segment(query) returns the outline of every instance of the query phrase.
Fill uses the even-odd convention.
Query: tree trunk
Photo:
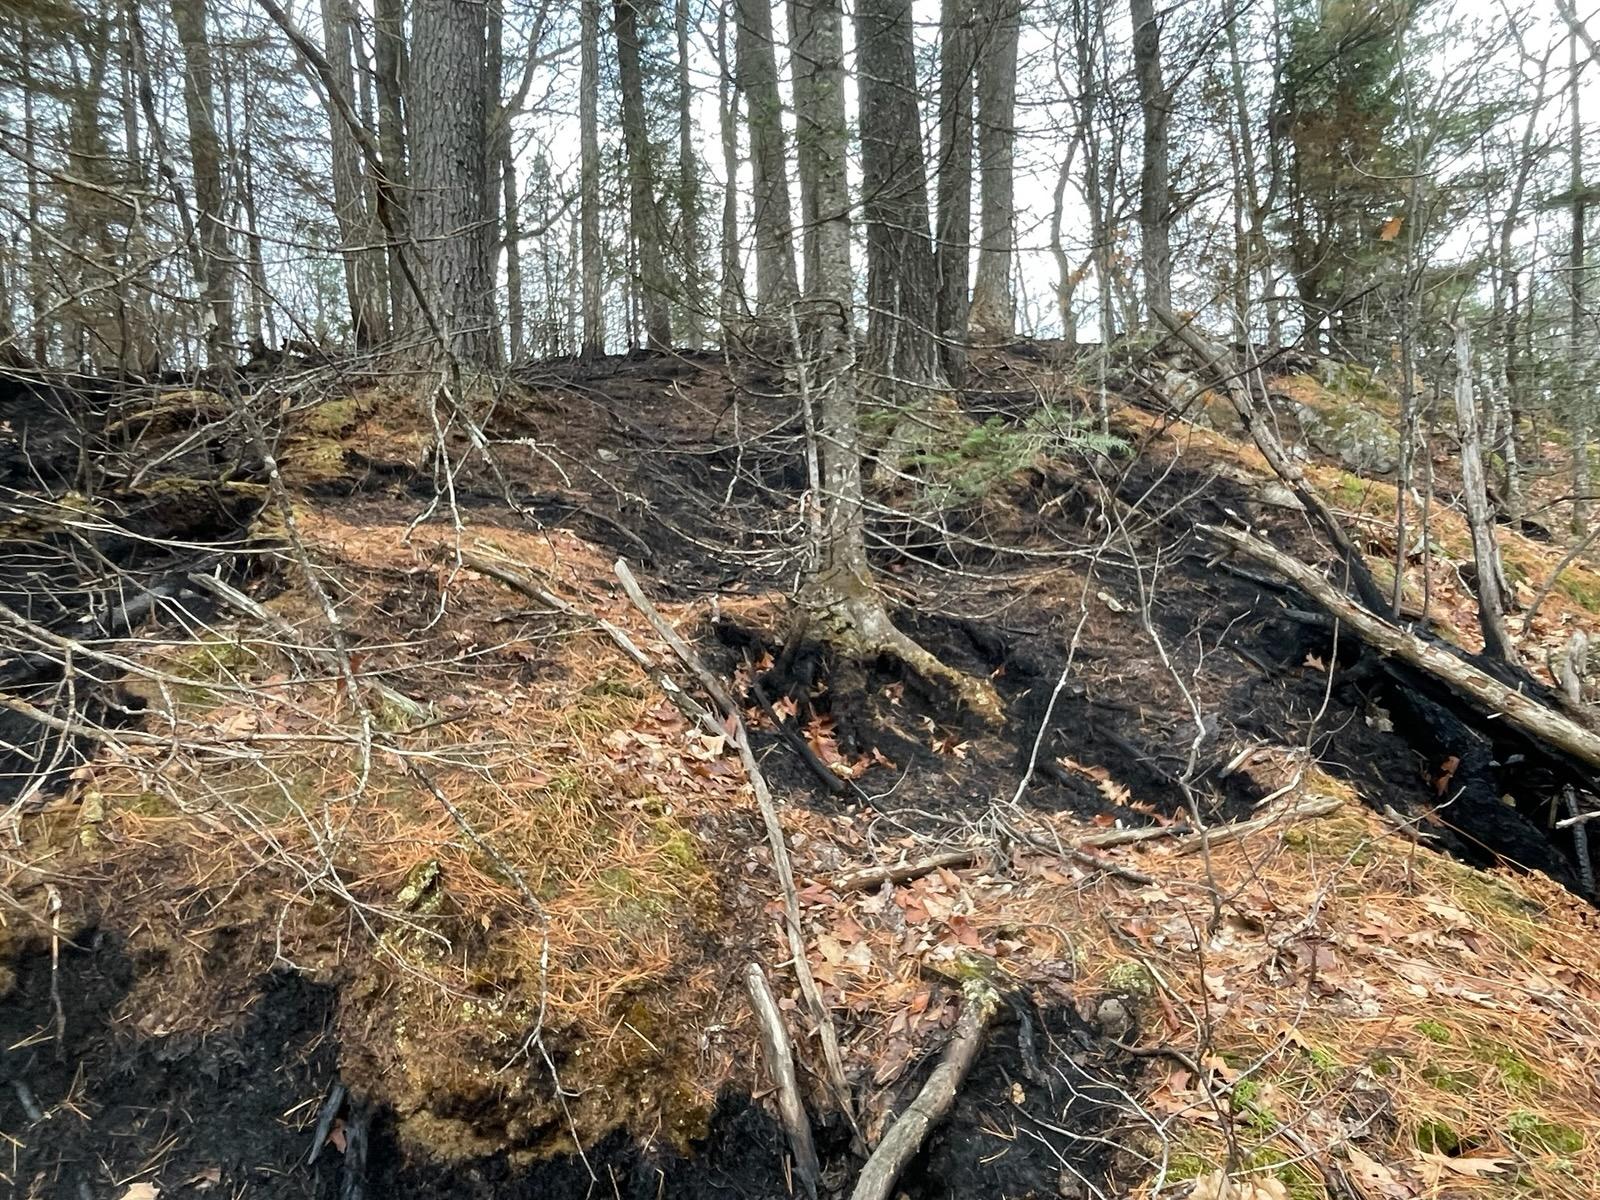
[[[487,179],[486,46],[483,6],[464,0],[416,0],[411,86],[414,184],[413,227],[421,245],[429,290],[454,355],[467,367],[489,368],[499,364],[499,338],[493,319],[492,236],[485,193]]]
[[[937,224],[935,240],[937,299],[935,329],[942,339],[942,355],[945,374],[958,384],[965,374],[965,343],[969,315],[974,122],[973,0],[943,0],[941,15],[938,160],[937,165]]]
[[[810,91],[814,71],[813,50],[811,45],[810,0],[789,0],[790,59],[796,111],[796,152],[799,180],[801,255],[804,288],[808,293],[814,285],[818,272],[817,228],[819,216],[813,184],[816,174],[813,160],[815,131],[799,119],[799,114],[812,110]]]
[[[724,173],[721,220],[720,268],[721,284],[719,311],[722,349],[726,352],[733,344],[748,310],[745,297],[744,272],[739,240],[738,153],[737,114],[739,99],[736,76],[730,60],[728,44],[728,11],[725,5],[718,9],[717,48],[719,68],[719,127]]]
[[[771,0],[735,0],[737,27],[736,49],[738,86],[745,99],[754,176],[753,215],[756,243],[756,315],[784,312],[798,293],[793,238],[793,218],[787,178],[787,157],[773,41]]]
[[[409,201],[407,139],[403,84],[405,55],[404,0],[373,0],[373,30],[378,119],[378,139],[383,166],[393,200],[392,223],[403,232],[408,228]],[[399,333],[410,327],[415,305],[401,267],[399,246],[389,245],[387,259],[387,276],[393,332]]]
[[[582,332],[582,357],[589,358],[604,354],[602,254],[600,223],[600,159],[598,125],[599,55],[600,19],[599,0],[581,0],[580,17],[581,68],[580,89],[580,135],[581,143],[580,196],[582,280],[581,310]]]
[[[183,53],[185,68],[184,97],[189,136],[199,253],[205,264],[203,278],[199,281],[210,312],[206,340],[212,365],[230,366],[234,359],[234,324],[229,232],[225,222],[225,207],[220,143],[216,127],[206,0],[171,0],[171,9]]]
[[[386,335],[382,263],[371,246],[374,241],[374,222],[361,155],[353,132],[331,99],[328,104],[332,159],[333,207],[341,240],[347,298],[356,348],[364,350],[376,345]],[[349,0],[321,0],[324,54],[345,100],[353,110],[357,102],[353,64],[354,20]]]
[[[686,322],[685,339],[689,350],[698,351],[703,346],[704,306],[700,220],[701,210],[698,157],[695,147],[695,128],[692,115],[693,95],[690,72],[689,11],[688,0],[675,0],[674,16],[677,54],[677,90],[679,133],[677,198],[681,225],[680,246],[684,281],[683,308]]]
[[[1002,708],[990,685],[947,667],[891,624],[873,577],[866,553],[865,506],[860,454],[861,434],[853,368],[854,322],[854,283],[851,269],[848,170],[848,129],[844,92],[844,48],[840,0],[814,0],[811,17],[814,71],[805,121],[815,131],[814,188],[821,220],[818,229],[818,277],[807,298],[816,373],[816,453],[819,460],[821,523],[814,570],[801,601],[825,637],[853,658],[862,659],[882,653],[898,656],[916,671],[951,686],[963,700],[988,719],[998,719]]]
[[[1517,661],[1505,628],[1504,609],[1505,584],[1502,565],[1493,530],[1493,517],[1489,507],[1471,370],[1469,333],[1464,325],[1458,325],[1455,332],[1456,373],[1455,406],[1460,439],[1464,505],[1474,550],[1480,628],[1484,638],[1486,652],[1510,666]]]
[[[1009,339],[1015,331],[1015,305],[1011,276],[1016,234],[1016,218],[1014,194],[1015,90],[1021,20],[1021,0],[997,0],[995,12],[980,19],[975,47],[979,162],[981,170],[980,248],[968,324],[976,336],[999,341]]]
[[[919,115],[911,0],[857,0],[857,43],[863,202],[868,257],[866,349],[858,379],[871,402],[896,413],[896,433],[890,436],[886,457],[892,465],[932,430],[927,416],[937,395],[948,392],[935,337],[938,283],[930,239],[926,173]]]
[[[1587,375],[1583,349],[1585,341],[1581,332],[1585,307],[1586,216],[1583,183],[1583,130],[1581,116],[1581,69],[1578,56],[1579,29],[1575,24],[1569,36],[1570,102],[1570,163],[1571,227],[1569,257],[1569,330],[1568,350],[1572,413],[1572,483],[1573,499],[1572,530],[1579,535],[1587,531],[1588,495],[1592,485],[1588,451],[1590,424],[1589,398],[1584,385]]]
[[[637,254],[639,291],[642,299],[645,339],[651,349],[666,350],[672,347],[670,308],[664,264],[662,228],[655,192],[655,175],[646,117],[636,0],[615,0],[615,31],[621,96],[623,134],[627,161],[630,227]]]
[[[1139,216],[1142,271],[1147,309],[1154,304],[1169,308],[1171,300],[1169,136],[1170,98],[1163,83],[1160,42],[1160,26],[1152,0],[1130,0],[1130,13],[1134,27],[1133,52],[1143,123]]]

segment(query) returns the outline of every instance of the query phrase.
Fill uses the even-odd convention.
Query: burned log
[[[1381,655],[1392,657],[1443,685],[1487,720],[1504,720],[1536,744],[1590,770],[1600,770],[1600,735],[1440,646],[1383,619],[1356,604],[1311,567],[1257,537],[1241,531],[1213,526],[1200,526],[1203,532],[1277,572],[1294,584]]]

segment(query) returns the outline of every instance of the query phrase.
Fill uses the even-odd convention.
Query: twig
[[[918,1153],[931,1129],[949,1112],[984,1043],[987,1030],[999,1006],[999,995],[986,983],[974,981],[967,985],[964,1005],[951,1040],[940,1061],[915,1099],[891,1126],[863,1168],[852,1191],[850,1200],[887,1200],[903,1170]]]
[[[779,716],[759,683],[752,680],[751,691],[763,711],[774,724],[780,734],[796,751],[828,791],[834,795],[841,795],[850,790],[849,784],[829,768],[806,739]]]
[[[745,982],[761,1033],[768,1070],[778,1090],[779,1110],[794,1157],[796,1171],[808,1197],[816,1198],[820,1177],[820,1170],[809,1120],[799,1090],[790,1043],[781,1015],[760,964],[750,963],[745,969]]]
[[[347,1088],[341,1081],[335,1081],[330,1088],[329,1092],[321,1108],[309,1151],[305,1160],[307,1165],[315,1164],[331,1132],[334,1121],[345,1100]]]
[[[763,821],[783,897],[789,945],[800,991],[817,1025],[829,1078],[842,1112],[855,1124],[836,1027],[809,966],[797,890],[782,824],[773,797],[751,747],[742,712],[694,650],[662,616],[645,595],[624,559],[618,559],[613,568],[627,595],[722,710],[733,733],[733,742],[748,776]]]

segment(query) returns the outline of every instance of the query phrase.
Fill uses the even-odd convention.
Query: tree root
[[[963,706],[993,727],[1003,722],[1006,711],[997,691],[988,680],[976,678],[946,664],[893,624],[880,596],[874,591],[857,595],[843,595],[832,591],[813,595],[807,605],[811,628],[822,641],[860,663],[878,656],[894,657],[926,680],[949,689]]]

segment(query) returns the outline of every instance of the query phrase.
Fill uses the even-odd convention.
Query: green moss
[[[1509,1141],[1524,1153],[1535,1154],[1571,1155],[1582,1151],[1586,1143],[1584,1135],[1572,1127],[1546,1120],[1538,1114],[1527,1110],[1515,1110],[1507,1118],[1506,1134]]]
[[[1138,998],[1149,998],[1155,994],[1155,982],[1148,970],[1142,963],[1129,961],[1117,963],[1107,974],[1106,984],[1108,990],[1119,992]]]
[[[1415,1025],[1416,1032],[1429,1040],[1439,1044],[1449,1044],[1452,1040],[1452,1035],[1450,1029],[1439,1022],[1424,1018]]]
[[[1171,1155],[1168,1161],[1166,1178],[1169,1182],[1178,1183],[1197,1179],[1211,1172],[1215,1168],[1211,1160],[1200,1154],[1189,1152],[1178,1152]]]
[[[1274,1176],[1284,1187],[1290,1200],[1324,1200],[1327,1194],[1319,1175],[1301,1163],[1290,1161],[1287,1155],[1275,1148],[1262,1146],[1249,1153],[1244,1160],[1246,1169]]]
[[[1441,1118],[1435,1116],[1426,1118],[1419,1122],[1413,1134],[1413,1140],[1419,1149],[1427,1152],[1451,1155],[1459,1153],[1462,1147],[1462,1139],[1452,1126]]]
[[[1509,1089],[1519,1092],[1536,1091],[1545,1084],[1545,1077],[1524,1057],[1504,1044],[1486,1039],[1473,1038],[1469,1044],[1475,1059],[1494,1068]]]
[[[1570,567],[1557,581],[1555,589],[1589,613],[1600,613],[1600,578],[1585,570]]]
[[[1422,1066],[1420,1073],[1422,1078],[1437,1089],[1455,1095],[1470,1095],[1479,1087],[1479,1080],[1472,1074],[1454,1070],[1430,1063]]]
[[[160,665],[166,673],[193,682],[186,685],[176,685],[173,689],[174,698],[183,706],[208,709],[223,702],[227,695],[212,684],[235,686],[250,679],[262,661],[254,649],[241,642],[218,639],[200,642],[167,656]]]

